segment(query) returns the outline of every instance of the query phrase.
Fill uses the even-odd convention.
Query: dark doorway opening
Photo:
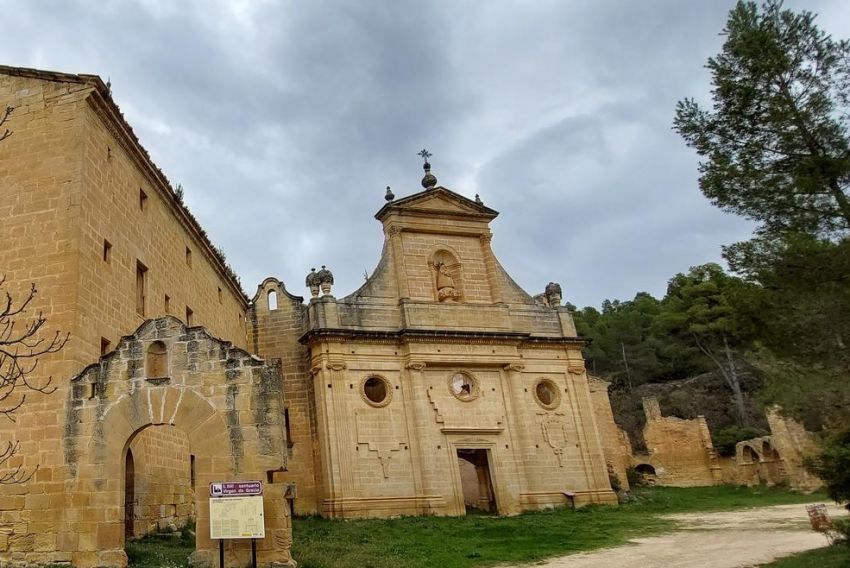
[[[124,516],[125,534],[126,539],[132,538],[135,534],[134,520],[135,518],[135,466],[132,452],[129,448],[126,453],[125,462],[125,512]]]
[[[493,513],[497,513],[497,508],[487,450],[483,449],[458,449],[457,452],[459,464],[464,503],[467,511]]]

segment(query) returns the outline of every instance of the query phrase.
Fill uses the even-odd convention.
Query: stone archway
[[[291,524],[282,486],[268,482],[286,465],[286,441],[283,420],[283,399],[280,369],[212,337],[200,328],[188,329],[174,317],[146,322],[132,337],[124,338],[116,350],[73,380],[66,418],[65,460],[75,480],[60,539],[67,543],[76,567],[125,567],[128,561],[124,551],[127,450],[135,437],[149,427],[170,426],[185,434],[194,466],[195,486],[196,550],[191,559],[196,566],[212,565],[217,557],[217,543],[209,539],[209,504],[205,489],[212,481],[239,480],[261,480],[267,483],[264,502],[267,538],[256,541],[260,566],[290,566]],[[168,376],[147,377],[144,361],[149,343],[163,343],[168,351]],[[228,541],[226,548],[230,564],[244,565],[250,556],[250,542]]]

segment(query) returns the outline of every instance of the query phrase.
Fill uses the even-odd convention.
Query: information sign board
[[[210,498],[210,539],[222,539],[265,538],[263,499],[261,495]]]
[[[262,495],[263,491],[263,483],[260,481],[237,481],[235,482],[216,482],[210,483],[209,487],[210,497],[216,497],[241,496]]]

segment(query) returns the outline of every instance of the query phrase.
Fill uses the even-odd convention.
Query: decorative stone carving
[[[562,290],[559,283],[551,282],[545,287],[544,296],[549,307],[554,309],[560,307],[562,299]]]
[[[564,468],[564,456],[568,441],[568,437],[567,426],[562,413],[546,415],[541,422],[541,428],[544,441],[548,444],[557,458],[560,467]]]
[[[311,272],[307,275],[305,285],[310,289],[312,298],[318,297],[320,288],[320,282],[317,274],[315,268],[311,268]]]
[[[585,373],[586,369],[584,363],[581,361],[571,361],[568,365],[568,373],[575,375],[581,375]]]
[[[426,363],[421,361],[410,361],[406,366],[407,369],[409,369],[420,372],[426,367]]]
[[[525,365],[521,364],[513,363],[509,363],[511,364],[507,364],[503,367],[506,371],[517,372],[521,372],[525,369]]]
[[[355,417],[356,439],[359,446],[365,446],[368,451],[375,453],[381,466],[383,477],[386,479],[390,477],[389,465],[393,453],[402,450],[407,442],[406,438],[398,439],[398,432],[403,432],[402,421],[398,415],[389,408],[382,409],[359,409],[355,411]]]
[[[459,300],[461,296],[455,285],[454,279],[445,263],[441,261],[437,261],[434,265],[436,272],[436,282],[438,301],[443,302],[454,302]]]
[[[346,364],[343,362],[330,362],[326,363],[326,365],[327,370],[336,371],[341,371],[346,369]]]
[[[331,287],[334,282],[333,273],[323,265],[322,266],[321,270],[316,273],[316,278],[318,281],[323,295],[331,295]]]

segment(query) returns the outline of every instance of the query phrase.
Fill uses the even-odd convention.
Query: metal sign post
[[[248,481],[246,482],[214,482],[209,484],[210,504],[210,538],[219,540],[219,568],[224,568],[224,539],[251,538],[252,567],[256,568],[256,538],[265,538],[264,508],[263,503],[263,483],[259,481]]]

